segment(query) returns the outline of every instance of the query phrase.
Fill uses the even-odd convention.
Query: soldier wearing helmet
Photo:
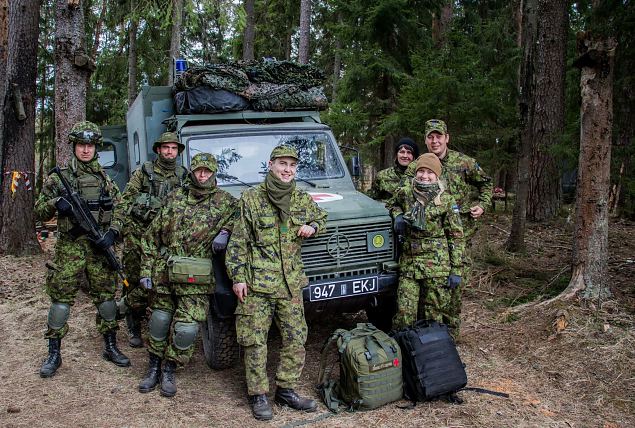
[[[122,232],[124,241],[123,260],[127,276],[132,284],[137,284],[140,278],[141,248],[141,238],[156,215],[167,195],[173,190],[182,186],[187,176],[187,169],[177,164],[177,156],[182,153],[184,146],[174,132],[164,132],[153,145],[153,151],[158,155],[154,161],[147,161],[133,173],[124,191],[114,216],[124,225]],[[126,294],[120,303],[120,312],[125,312],[127,324],[130,336],[129,343],[131,347],[143,347],[143,341],[140,328],[148,306],[148,291],[140,287],[134,287],[131,292]]]
[[[231,195],[217,187],[215,177],[218,167],[216,160],[212,154],[200,153],[191,159],[191,169],[186,184],[168,195],[163,206],[150,225],[148,231],[142,238],[141,286],[146,289],[153,290],[152,315],[149,324],[149,360],[147,373],[138,386],[140,393],[153,391],[160,382],[160,394],[169,397],[174,396],[177,390],[175,375],[176,366],[185,366],[192,356],[200,322],[206,319],[209,303],[209,295],[214,289],[214,278],[211,256],[224,252],[233,226],[236,201]]]
[[[272,420],[273,413],[267,397],[269,386],[267,372],[267,335],[274,318],[283,338],[279,364],[277,370],[275,400],[278,404],[298,410],[310,412],[317,410],[316,401],[299,396],[295,390],[304,365],[307,330],[302,295],[302,289],[308,282],[303,270],[300,250],[302,241],[325,230],[327,214],[312,199],[310,195],[294,186],[299,156],[296,149],[288,145],[280,145],[273,149],[268,165],[269,171],[264,182],[243,192],[239,205],[240,212],[228,249],[226,264],[234,283],[233,290],[239,300],[236,312],[236,327],[238,343],[243,347],[248,394],[253,416],[260,420]]]
[[[75,124],[71,130],[67,141],[73,145],[73,155],[69,167],[61,169],[64,176],[86,203],[104,235],[102,239],[95,242],[89,240],[73,215],[73,210],[58,176],[54,174],[48,178],[36,202],[35,209],[36,215],[43,221],[49,220],[57,213],[58,238],[55,247],[54,262],[48,264],[49,270],[46,283],[46,290],[51,299],[45,336],[49,344],[49,353],[40,370],[40,377],[52,377],[62,362],[60,347],[62,338],[67,334],[69,327],[67,321],[82,278],[87,277],[88,291],[97,309],[96,323],[98,331],[104,336],[105,346],[103,358],[119,366],[129,366],[131,361],[117,348],[116,341],[117,322],[115,301],[116,275],[102,251],[112,246],[119,235],[120,224],[112,219],[113,208],[120,198],[120,192],[116,185],[99,165],[96,146],[101,144],[102,138],[99,128],[93,123],[85,121]]]

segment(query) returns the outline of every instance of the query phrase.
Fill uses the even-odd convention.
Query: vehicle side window
[[[108,142],[104,142],[100,148],[99,146],[98,155],[99,155],[98,160],[99,164],[105,169],[112,168],[116,165],[117,161],[116,149],[114,145]]]
[[[141,163],[140,152],[140,148],[138,132],[135,131],[133,137],[133,148],[134,152],[135,164],[138,165]]]

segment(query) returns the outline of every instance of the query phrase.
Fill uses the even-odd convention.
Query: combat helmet
[[[68,142],[74,146],[79,143],[98,145],[102,143],[102,135],[98,126],[90,121],[82,121],[73,125],[68,136]]]
[[[204,167],[210,170],[214,173],[216,173],[218,169],[218,165],[217,161],[214,156],[208,153],[197,153],[192,159],[190,163],[190,170],[193,171],[200,167]]]
[[[160,146],[165,143],[176,143],[178,146],[178,154],[181,154],[185,147],[179,140],[176,133],[172,132],[164,132],[159,138],[153,145],[153,150],[157,155]]]

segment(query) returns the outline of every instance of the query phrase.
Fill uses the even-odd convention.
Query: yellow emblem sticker
[[[385,240],[384,236],[380,234],[373,236],[372,241],[372,245],[376,248],[380,248],[384,246]]]

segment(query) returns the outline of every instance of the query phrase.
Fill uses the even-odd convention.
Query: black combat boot
[[[312,412],[317,410],[317,404],[314,400],[302,397],[297,394],[293,389],[289,388],[282,388],[278,387],[275,394],[275,402],[282,406],[287,406],[293,409],[308,412]]]
[[[272,409],[268,401],[266,394],[255,395],[249,396],[249,401],[252,408],[252,412],[255,419],[260,420],[270,420],[273,418],[273,414]]]
[[[47,358],[43,363],[40,369],[40,377],[45,378],[51,377],[55,374],[57,369],[61,366],[62,362],[61,354],[60,350],[61,344],[61,338],[49,338],[48,341],[49,352]]]
[[[129,345],[134,348],[140,348],[144,346],[143,340],[141,336],[141,328],[142,316],[143,312],[136,310],[130,310],[126,315],[126,321],[130,337],[129,338]]]
[[[138,388],[140,393],[147,393],[154,390],[158,384],[161,373],[161,358],[153,353],[149,353],[149,357],[148,368],[146,375],[139,384]]]
[[[104,334],[104,338],[105,346],[103,353],[103,357],[104,359],[112,362],[116,365],[122,367],[126,367],[130,366],[130,362],[129,358],[122,353],[117,347],[116,340],[116,331],[112,330]]]
[[[166,360],[163,366],[163,370],[161,374],[161,382],[160,395],[167,397],[171,397],[175,395],[177,391],[175,375],[176,368],[176,364],[174,361]]]

